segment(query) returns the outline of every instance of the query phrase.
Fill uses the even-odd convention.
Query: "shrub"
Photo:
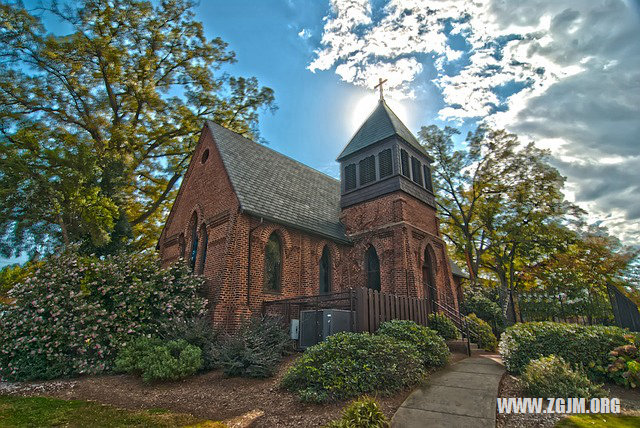
[[[200,369],[202,365],[201,350],[184,340],[164,341],[154,338],[141,337],[124,346],[117,357],[115,365],[117,371],[140,374],[145,382],[161,380],[178,380],[192,375]]]
[[[389,422],[376,401],[370,397],[364,396],[359,399],[352,402],[343,410],[341,419],[329,423],[326,428],[389,428]]]
[[[477,343],[480,348],[492,352],[496,350],[498,345],[498,342],[489,324],[485,321],[479,318],[475,314],[471,314],[465,317],[466,320],[469,325],[470,338]]]
[[[492,290],[485,287],[477,287],[465,289],[461,309],[466,315],[474,313],[477,317],[486,321],[491,325],[496,325],[499,330],[503,327],[503,322],[502,311],[499,304],[494,300],[498,298]]]
[[[157,334],[160,325],[167,319],[198,316],[204,312],[206,301],[196,295],[203,281],[193,276],[187,266],[181,263],[162,270],[154,254],[123,254],[100,259],[93,257],[81,257],[70,250],[43,260],[33,274],[14,286],[9,293],[15,304],[3,308],[4,313],[0,318],[0,377],[6,380],[48,379],[81,374],[99,373],[112,368],[119,344],[141,335]]]
[[[202,351],[203,362],[202,369],[207,371],[215,369],[220,366],[219,358],[220,336],[219,331],[214,328],[210,320],[206,317],[199,317],[195,318],[187,318],[175,319],[162,325],[160,336],[166,340],[186,340],[188,343],[201,349]]]
[[[606,396],[606,394],[600,385],[593,384],[583,372],[579,370],[573,370],[569,363],[565,362],[562,358],[554,355],[538,358],[540,359],[531,360],[525,368],[520,379],[524,387],[525,391],[529,396],[546,398],[553,397],[576,397],[589,398]]]
[[[607,377],[616,383],[627,387],[636,388],[640,385],[640,352],[635,344],[630,343],[616,348],[610,352],[610,363],[606,370]]]
[[[521,373],[530,360],[553,354],[559,356],[572,365],[582,365],[590,375],[599,375],[608,364],[609,351],[628,342],[625,338],[626,331],[617,327],[605,326],[585,326],[573,324],[548,322],[533,322],[531,323],[520,323],[510,327],[502,334],[499,350],[508,371],[515,373]]]
[[[459,334],[458,330],[453,322],[445,315],[435,313],[437,314],[429,314],[428,319],[429,328],[435,331],[442,337],[446,340],[451,340],[459,338]]]
[[[220,346],[218,358],[220,365],[227,376],[237,376],[257,378],[265,378],[273,375],[284,354],[291,346],[291,341],[287,333],[282,327],[280,320],[273,318],[255,318],[241,328],[239,332],[223,340]]]
[[[416,347],[420,355],[424,365],[428,367],[439,367],[447,364],[450,353],[444,339],[433,330],[419,325],[412,321],[404,320],[392,320],[382,324],[378,330],[377,334],[387,335],[397,340],[406,342]]]
[[[426,373],[421,357],[415,346],[383,334],[373,335],[366,333],[338,333],[328,337],[325,341],[308,348],[284,376],[281,384],[284,388],[296,393],[304,401],[321,402],[351,398],[373,392],[381,394],[389,394],[421,381]]]

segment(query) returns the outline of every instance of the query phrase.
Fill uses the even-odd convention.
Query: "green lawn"
[[[640,416],[616,415],[608,415],[604,414],[590,415],[582,414],[584,415],[574,415],[561,420],[558,424],[555,425],[555,428],[629,428],[633,427],[636,428],[640,426]]]
[[[26,397],[0,396],[0,427],[50,427],[54,426],[75,427],[99,427],[103,428],[122,427],[182,427],[187,426],[214,427],[223,427],[224,425],[202,420],[186,414],[176,414],[162,410],[134,411],[124,410],[105,405],[83,401],[72,401],[43,397]]]

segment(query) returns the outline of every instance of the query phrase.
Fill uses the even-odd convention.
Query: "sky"
[[[423,125],[454,126],[462,131],[462,136],[482,122],[516,133],[523,142],[531,141],[552,152],[552,162],[567,179],[565,195],[588,211],[591,221],[607,227],[627,244],[640,244],[640,1],[613,0],[567,1],[543,0],[490,0],[462,1],[440,0],[300,0],[264,1],[203,1],[196,12],[209,33],[221,36],[237,54],[238,60],[231,71],[255,76],[274,89],[279,110],[275,114],[262,116],[261,133],[273,148],[330,175],[339,176],[335,158],[377,102],[373,87],[381,76],[389,81],[385,93],[389,104],[415,134]]]
[[[573,0],[486,0],[464,1],[442,0],[201,0],[195,11],[209,37],[221,37],[236,54],[237,62],[224,70],[234,75],[256,76],[261,84],[274,88],[278,111],[261,115],[260,132],[270,147],[336,178],[339,170],[335,158],[376,104],[377,96],[372,88],[380,77],[387,79],[384,95],[389,105],[415,134],[423,125],[453,126],[461,130],[463,136],[482,122],[516,133],[524,143],[530,141],[551,151],[553,163],[567,179],[565,196],[590,212],[590,220],[605,226],[627,244],[640,244],[640,0]]]

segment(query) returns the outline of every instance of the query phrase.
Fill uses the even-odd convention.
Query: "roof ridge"
[[[306,164],[289,156],[267,146],[263,144],[258,143],[234,131],[211,120],[206,120],[205,124],[212,124],[228,132],[234,133],[243,139],[250,143],[254,144],[258,147],[268,150],[299,165],[308,169],[315,173],[317,173],[333,181],[339,182],[340,180],[333,177]]]

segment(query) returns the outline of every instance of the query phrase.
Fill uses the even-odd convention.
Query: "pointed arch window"
[[[367,276],[367,287],[371,289],[379,291],[381,290],[380,271],[380,265],[378,256],[376,251],[374,247],[370,246],[366,253],[365,257],[365,261]]]
[[[191,245],[189,259],[190,267],[192,271],[195,269],[197,255],[198,249],[198,244],[197,221],[197,215],[195,212],[192,217],[191,226]]]
[[[179,250],[179,257],[182,259],[186,258],[185,257],[186,249],[186,245],[184,233],[181,233],[178,240]]]
[[[331,285],[330,258],[330,254],[327,246],[325,245],[323,249],[319,264],[319,284],[320,294],[328,294],[331,290]]]
[[[205,224],[203,223],[201,226],[202,242],[202,246],[200,262],[198,273],[201,274],[204,272],[205,265],[207,253],[208,241],[208,234],[207,229]]]
[[[281,292],[282,257],[282,248],[281,241],[278,235],[274,232],[270,236],[265,247],[264,283],[264,290],[271,292]]]

